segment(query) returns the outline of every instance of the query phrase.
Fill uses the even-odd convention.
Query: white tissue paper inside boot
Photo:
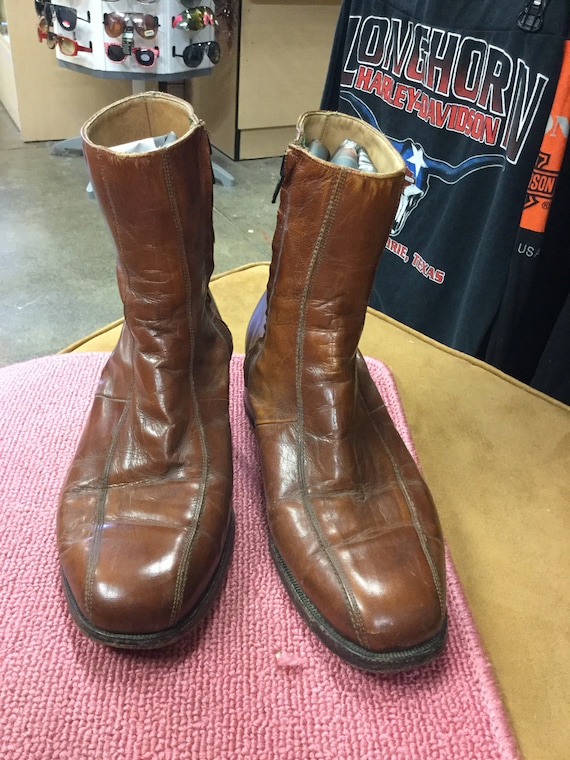
[[[155,137],[151,137],[115,146],[111,146],[110,149],[117,152],[126,153],[140,153],[149,152],[168,145],[176,141],[176,134],[172,131],[167,134]]]
[[[146,152],[150,152],[173,143],[177,140],[175,132],[172,131],[167,134],[155,137],[146,138],[115,146],[111,146],[110,150],[117,152],[133,154],[138,154]],[[86,189],[87,196],[92,199],[95,197],[91,181],[89,182]]]

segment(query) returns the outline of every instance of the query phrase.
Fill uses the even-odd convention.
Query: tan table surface
[[[361,344],[362,354],[382,360],[393,372],[427,482],[438,506],[445,536],[498,681],[524,760],[568,760],[570,756],[570,616],[568,594],[570,562],[570,408],[537,392],[470,357],[447,348],[369,308]],[[214,278],[210,287],[223,317],[232,331],[236,353],[243,353],[247,321],[267,283],[268,263],[245,266]],[[118,338],[121,322],[116,322],[64,350],[69,351],[110,351]]]

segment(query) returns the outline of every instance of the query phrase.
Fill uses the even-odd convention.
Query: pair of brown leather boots
[[[385,137],[365,123],[338,113],[310,112],[299,119],[297,139],[288,146],[283,166],[280,202],[267,292],[249,324],[245,364],[246,410],[254,424],[261,458],[272,557],[288,592],[308,624],[330,649],[354,666],[375,671],[394,671],[417,666],[440,654],[446,642],[446,616],[444,546],[431,494],[391,421],[358,349],[373,277],[403,187],[404,163]],[[204,126],[187,102],[165,94],[148,93],[119,101],[91,117],[81,132],[94,189],[118,250],[117,276],[126,316],[121,336],[103,371],[88,420],[62,492],[58,518],[58,544],[65,595],[74,621],[89,638],[115,647],[152,648],[170,644],[196,626],[221,590],[233,547],[232,454],[228,409],[228,379],[232,340],[208,289],[213,268],[212,179],[209,142]],[[332,151],[347,137],[365,147],[378,172],[371,174],[328,163],[310,154],[305,146],[316,137]],[[109,147],[172,131],[178,136],[174,144],[143,154],[116,153]]]

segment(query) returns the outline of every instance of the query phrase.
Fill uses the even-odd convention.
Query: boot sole
[[[182,638],[199,624],[215,602],[223,587],[227,574],[233,550],[235,531],[235,519],[232,511],[228,533],[220,561],[208,586],[193,609],[176,625],[156,632],[144,634],[111,632],[93,625],[82,613],[71,591],[65,575],[61,572],[64,592],[72,618],[79,629],[89,638],[96,642],[117,648],[142,650],[160,648],[174,643]]]
[[[394,673],[413,669],[423,665],[437,657],[445,648],[447,636],[447,615],[445,618],[442,627],[433,637],[422,643],[409,648],[380,652],[371,651],[361,646],[342,635],[327,621],[303,591],[290,571],[272,540],[270,540],[270,552],[280,577],[295,607],[314,634],[333,652],[340,658],[358,669],[379,673]]]

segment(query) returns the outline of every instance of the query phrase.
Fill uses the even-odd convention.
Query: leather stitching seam
[[[300,317],[296,345],[296,386],[297,406],[299,414],[297,444],[298,471],[303,505],[323,552],[328,559],[343,594],[350,619],[361,644],[369,648],[364,624],[353,593],[347,578],[332,552],[331,548],[320,527],[308,491],[305,467],[304,410],[301,378],[304,359],[303,341],[306,330],[307,303],[320,262],[321,253],[328,239],[332,221],[335,216],[346,180],[346,172],[341,170],[338,174],[318,237],[313,250],[300,307]]]
[[[443,596],[443,591],[440,577],[428,547],[427,542],[427,538],[420,521],[413,500],[410,495],[406,486],[405,480],[401,472],[397,462],[385,440],[374,419],[370,418],[381,443],[391,462],[396,479],[403,495],[409,510],[411,519],[430,570],[438,598],[442,614],[445,614],[445,602]]]
[[[200,525],[205,501],[206,489],[210,465],[204,428],[198,404],[193,372],[195,356],[195,334],[192,322],[191,281],[185,247],[184,235],[171,170],[168,154],[163,154],[163,168],[170,205],[177,233],[182,263],[184,282],[186,293],[186,310],[190,341],[189,381],[192,404],[199,435],[202,458],[202,471],[199,489],[196,499],[198,516],[192,531],[187,531],[179,565],[173,596],[170,624],[174,624],[179,614],[183,599],[184,588],[187,580],[188,565],[194,544]]]
[[[114,456],[120,431],[131,405],[134,382],[134,376],[132,372],[132,358],[133,344],[131,340],[130,344],[131,358],[130,364],[131,370],[131,377],[128,396],[123,410],[113,430],[102,476],[102,480],[94,516],[94,529],[93,540],[90,547],[86,568],[85,587],[85,599],[86,613],[91,616],[92,612],[96,570],[100,554],[105,513],[105,509],[109,487],[109,477],[112,460]],[[121,229],[118,223],[116,210],[108,190],[108,183],[105,176],[105,162],[101,161],[98,150],[95,154],[99,169],[99,174],[107,196],[107,200],[111,213],[118,243],[118,251],[122,250],[121,235]],[[126,275],[128,280],[128,271]]]

